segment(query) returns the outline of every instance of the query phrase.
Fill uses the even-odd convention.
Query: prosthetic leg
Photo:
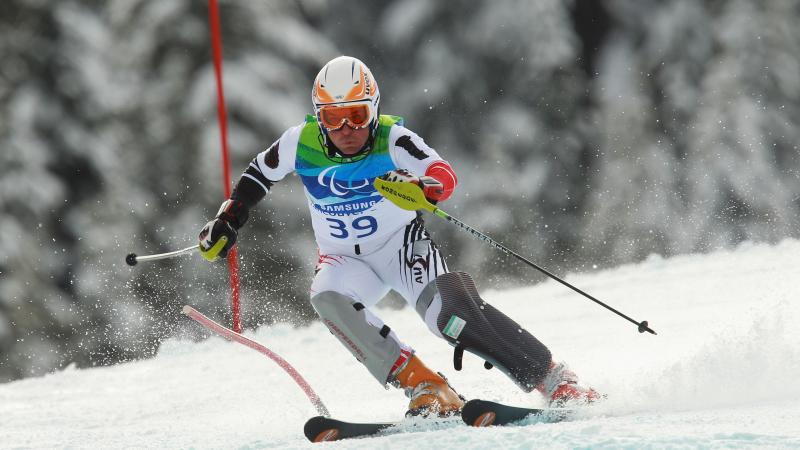
[[[555,407],[592,403],[601,396],[593,389],[580,386],[576,375],[562,363],[555,363],[548,348],[510,318],[481,299],[471,277],[462,271],[441,275],[423,291],[415,308],[431,330],[454,346],[454,365],[457,371],[461,369],[463,354],[465,350],[486,360],[485,367],[489,369],[495,366],[507,375],[525,392],[538,391]]]
[[[495,366],[507,375],[525,392],[530,392],[542,383],[550,370],[552,358],[549,349],[522,327],[504,314],[481,299],[471,277],[465,272],[451,272],[440,276],[424,290],[417,303],[416,309],[434,333],[438,335],[455,347],[454,364],[456,370],[460,370],[464,350],[476,355],[485,360],[487,369]]]

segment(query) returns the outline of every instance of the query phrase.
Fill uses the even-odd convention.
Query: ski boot
[[[410,358],[405,366],[396,375],[393,384],[398,387],[404,389],[406,396],[410,397],[409,409],[406,413],[406,417],[417,416],[427,417],[432,415],[440,417],[447,417],[460,414],[465,399],[455,392],[441,373],[436,373],[424,365],[420,359],[415,355]]]
[[[550,407],[558,408],[587,405],[593,403],[601,398],[600,394],[592,388],[587,388],[579,385],[577,376],[563,363],[559,363],[551,362],[549,371],[542,383],[536,387],[547,398]]]

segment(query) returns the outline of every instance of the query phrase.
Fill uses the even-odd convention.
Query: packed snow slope
[[[452,424],[436,427],[422,425],[407,433],[318,445],[330,448],[488,449],[493,448],[800,448],[800,242],[790,239],[774,246],[745,244],[733,251],[665,258],[653,257],[642,263],[578,276],[567,276],[567,280],[639,320],[647,319],[659,335],[639,334],[634,326],[553,281],[514,291],[493,291],[484,286],[482,296],[528,328],[587,382],[609,396],[606,402],[592,407],[573,422],[554,424],[529,423],[507,428],[478,429]],[[0,448],[303,448],[312,446],[302,435],[303,422],[316,413],[304,395],[276,364],[251,349],[215,337],[199,343],[175,339],[166,342],[155,359],[91,370],[67,370],[37,379],[27,379],[0,386]],[[407,402],[400,392],[380,387],[320,323],[297,329],[285,323],[246,333],[284,357],[306,377],[335,417],[354,421],[393,420],[402,417]],[[497,370],[486,371],[477,357],[466,355],[462,372],[452,370],[450,346],[432,336],[410,308],[401,311],[381,310],[379,314],[431,366],[447,374],[455,388],[467,397],[494,399],[522,405],[542,405],[538,395],[522,393]]]

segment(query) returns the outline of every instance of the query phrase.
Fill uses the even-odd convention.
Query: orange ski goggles
[[[368,104],[358,104],[343,106],[324,106],[320,108],[319,113],[320,124],[330,131],[334,131],[340,129],[347,123],[354,129],[360,129],[368,126],[372,118],[371,111]]]

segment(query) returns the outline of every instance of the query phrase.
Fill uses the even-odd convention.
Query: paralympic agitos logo
[[[312,201],[313,208],[320,213],[331,216],[347,216],[361,213],[371,209],[383,199],[377,192],[372,184],[372,178],[360,178],[350,170],[337,165],[325,168],[319,173],[312,175],[301,175],[302,180]]]
[[[319,185],[324,187],[336,196],[345,198],[349,197],[369,194],[375,191],[369,179],[364,179],[356,181],[351,180],[343,181],[337,181],[336,176],[336,170],[341,166],[331,166],[321,171],[317,177],[317,181]]]

